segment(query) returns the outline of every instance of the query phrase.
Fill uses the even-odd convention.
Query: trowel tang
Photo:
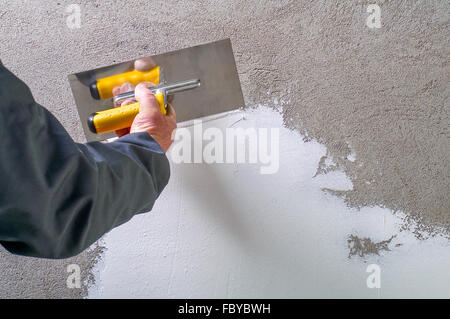
[[[149,88],[150,91],[155,94],[160,91],[161,91],[167,96],[180,92],[186,91],[192,89],[199,87],[201,83],[199,79],[193,79],[191,80],[183,81],[171,84],[164,84]],[[124,100],[129,99],[134,99],[135,95],[134,91],[124,93],[120,94],[114,97],[114,102],[115,104],[119,103]]]

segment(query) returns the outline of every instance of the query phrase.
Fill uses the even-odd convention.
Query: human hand
[[[173,133],[177,126],[176,121],[176,113],[170,103],[167,104],[167,111],[166,115],[163,115],[160,110],[158,102],[155,96],[148,88],[154,86],[154,84],[149,82],[140,82],[135,89],[135,96],[140,105],[138,114],[135,118],[130,129],[130,133],[142,132],[146,132],[152,136],[166,153],[173,141],[172,139]]]
[[[130,133],[142,132],[146,132],[151,135],[166,153],[172,142],[172,134],[176,127],[176,113],[169,102],[167,106],[167,114],[163,115],[160,110],[158,102],[153,93],[147,88],[154,86],[154,84],[149,82],[142,82],[138,84],[136,88],[132,84],[127,82],[113,89],[113,95],[115,96],[119,94],[135,90],[135,98],[140,103],[139,112],[132,124],[131,128],[126,128],[115,131],[116,135],[120,137]],[[121,105],[114,105],[117,107],[135,103],[135,99],[126,99],[119,104]]]
[[[134,85],[130,83],[125,83],[120,86],[116,86],[113,90],[113,95],[115,96],[119,94],[135,90],[135,97],[140,103],[140,111],[133,123],[131,128],[126,128],[115,131],[116,135],[120,137],[130,133],[145,131],[153,137],[163,149],[165,153],[172,143],[172,134],[176,127],[176,115],[172,106],[170,105],[171,97],[169,99],[168,107],[166,115],[161,114],[158,103],[155,97],[147,88],[155,85],[149,82],[143,82],[139,91],[139,97],[138,94],[138,89],[134,87]],[[143,71],[149,70],[155,66],[155,64],[151,58],[143,58],[135,61],[134,65],[136,70]],[[135,103],[135,99],[126,99],[114,107],[117,107]]]

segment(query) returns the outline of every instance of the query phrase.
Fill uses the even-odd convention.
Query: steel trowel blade
[[[176,93],[171,103],[177,113],[177,121],[181,122],[225,112],[244,107],[244,101],[230,39],[226,39],[210,43],[156,55],[150,56],[151,60],[162,69],[163,77],[160,81],[164,83],[170,83],[192,79],[200,79],[201,83],[200,87],[190,91]],[[90,81],[132,70],[134,65],[134,60],[70,75],[69,80],[87,141],[100,141],[113,137],[114,133],[95,134],[90,131],[87,125],[87,119],[92,113],[114,107],[112,99],[104,100],[96,100],[91,95],[89,87]]]

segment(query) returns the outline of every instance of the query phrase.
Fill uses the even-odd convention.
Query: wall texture
[[[352,207],[377,205],[402,213],[403,225],[421,239],[434,234],[448,234],[450,219],[449,136],[449,41],[448,0],[416,1],[412,0],[376,1],[301,0],[297,1],[147,1],[129,0],[126,5],[118,1],[91,1],[81,4],[81,29],[69,29],[66,24],[66,6],[77,1],[0,1],[0,57],[5,65],[18,75],[31,87],[36,99],[54,113],[78,142],[84,139],[67,80],[67,74],[228,37],[232,40],[245,98],[249,107],[265,104],[275,107],[282,105],[282,116],[287,127],[298,130],[306,140],[314,140],[326,146],[326,151],[319,163],[318,174],[332,170],[344,171],[354,186],[351,190],[330,191]],[[1,252],[0,297],[76,297],[86,294],[86,289],[73,291],[65,287],[65,268],[72,260],[54,262],[20,258]],[[366,27],[366,8],[373,2],[381,6],[382,26],[379,30]],[[83,276],[87,277],[99,251],[94,249],[73,259],[83,268]],[[347,160],[352,151],[357,160]],[[334,165],[325,165],[330,160]]]
[[[418,240],[411,231],[402,231],[402,218],[390,210],[378,206],[355,209],[347,207],[344,200],[322,190],[348,191],[353,189],[352,183],[342,170],[316,174],[318,164],[327,151],[325,146],[315,141],[305,142],[299,133],[282,127],[282,115],[267,106],[260,106],[239,114],[230,114],[226,117],[202,123],[201,130],[206,134],[208,128],[219,129],[226,136],[227,128],[256,129],[279,128],[279,169],[263,175],[260,169],[266,165],[258,158],[257,163],[232,164],[214,163],[177,163],[178,146],[186,144],[177,141],[168,153],[171,164],[171,180],[150,214],[138,215],[125,225],[112,231],[104,237],[102,243],[106,248],[94,270],[96,283],[89,287],[89,298],[380,298],[437,298],[450,297],[450,274],[450,252],[447,238],[440,236],[425,240]],[[366,280],[374,270],[368,265],[376,265],[380,271],[380,288],[369,288]],[[188,127],[192,137],[200,129],[198,125]],[[358,162],[357,154],[349,154],[348,161]],[[260,149],[267,140],[258,135]],[[203,141],[205,151],[209,142]],[[275,137],[270,132],[269,142]],[[333,165],[328,159],[325,164]]]

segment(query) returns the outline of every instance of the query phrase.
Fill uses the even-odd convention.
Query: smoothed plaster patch
[[[261,106],[244,111],[245,117],[238,113],[205,123],[205,127],[217,127],[224,130],[231,125],[241,127],[278,127],[280,131],[280,171],[273,175],[261,175],[256,164],[171,164],[172,174],[168,185],[150,213],[136,216],[129,222],[104,236],[105,251],[101,265],[97,270],[97,285],[90,287],[89,298],[225,298],[336,297],[402,297],[437,296],[449,296],[450,274],[450,253],[448,241],[438,237],[423,241],[417,240],[411,232],[401,230],[402,220],[388,209],[377,207],[364,207],[359,210],[348,207],[343,200],[323,191],[324,185],[349,186],[345,174],[330,175],[331,183],[326,178],[328,174],[314,178],[319,161],[327,152],[324,146],[314,141],[305,142],[300,133],[284,128],[281,114],[268,107]],[[395,244],[382,254],[364,254],[364,258],[348,258],[348,243],[349,233],[358,238],[369,238],[375,244],[395,235]],[[370,289],[366,287],[366,268],[369,263],[377,263],[382,269],[382,290]],[[431,274],[420,279],[422,273]]]

